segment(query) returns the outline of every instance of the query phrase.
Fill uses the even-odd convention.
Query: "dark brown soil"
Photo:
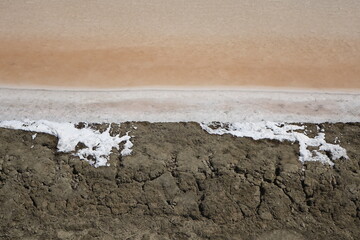
[[[360,239],[360,124],[323,124],[328,141],[340,140],[340,145],[347,149],[350,160],[338,160],[333,167],[314,162],[303,165],[298,161],[298,144],[266,140],[256,141],[246,138],[238,138],[227,135],[221,136],[205,133],[197,123],[123,123],[120,128],[114,126],[113,132],[131,130],[134,145],[132,156],[121,157],[116,149],[111,156],[111,166],[95,168],[68,153],[56,152],[57,138],[46,134],[40,134],[33,140],[32,133],[16,130],[0,129],[0,239],[235,239]]]

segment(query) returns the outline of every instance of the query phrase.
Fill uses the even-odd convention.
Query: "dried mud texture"
[[[111,157],[111,167],[94,168],[68,153],[56,153],[57,138],[41,133],[33,140],[31,132],[5,129],[0,129],[0,238],[5,239],[285,239],[357,239],[360,235],[360,150],[360,124],[323,124],[328,141],[340,140],[340,145],[347,149],[350,160],[338,160],[333,168],[315,162],[302,165],[298,160],[298,144],[266,140],[257,141],[247,138],[238,138],[227,135],[221,136],[208,134],[195,123],[144,123],[136,122],[113,126],[113,134],[130,130],[134,144],[132,156],[123,157],[115,150]],[[316,131],[315,125],[308,125],[312,130]]]

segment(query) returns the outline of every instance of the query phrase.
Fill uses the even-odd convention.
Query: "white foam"
[[[261,121],[263,122],[249,123],[239,123],[241,122],[233,123],[200,123],[201,127],[209,133],[218,135],[229,134],[239,137],[249,137],[256,140],[263,139],[272,139],[282,141],[298,142],[300,146],[299,153],[300,151],[299,159],[301,162],[310,161],[319,161],[325,164],[335,165],[333,161],[342,158],[348,159],[345,149],[336,144],[330,144],[325,141],[325,133],[321,132],[315,138],[311,138],[306,135],[305,128],[306,127],[297,125],[284,123],[280,123]],[[316,150],[308,150],[309,146],[319,148]],[[326,153],[327,153],[332,157],[330,159]]]
[[[19,121],[13,120],[11,121],[0,121],[0,127],[7,128],[46,133],[58,137],[58,143],[57,147],[59,152],[74,152],[73,154],[83,160],[87,161],[92,165],[96,167],[109,165],[108,160],[113,147],[114,148],[119,149],[119,144],[124,142],[124,147],[121,153],[123,156],[131,154],[131,148],[133,145],[130,140],[132,138],[127,134],[123,136],[118,135],[113,137],[110,134],[110,127],[102,133],[96,130],[91,129],[87,125],[81,129],[76,128],[73,123],[64,122],[62,123],[43,120],[35,121]],[[80,149],[76,149],[76,147],[81,142],[87,147]],[[32,138],[35,139],[36,135],[35,133]]]

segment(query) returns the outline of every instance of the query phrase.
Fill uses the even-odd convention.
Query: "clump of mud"
[[[95,168],[69,153],[56,152],[57,138],[39,132],[33,140],[33,133],[18,130],[0,129],[0,238],[5,239],[288,239],[356,239],[360,236],[360,124],[323,124],[328,142],[336,142],[346,149],[350,160],[337,160],[334,167],[315,162],[308,162],[303,165],[298,161],[298,145],[287,142],[238,138],[227,135],[220,136],[207,134],[197,123],[143,123],[137,122],[122,124],[111,130],[116,134],[130,132],[134,145],[132,155],[124,157],[114,148],[110,158],[110,167]],[[314,125],[308,125],[309,128],[317,129]]]

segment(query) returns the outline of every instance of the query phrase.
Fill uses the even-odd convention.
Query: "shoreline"
[[[168,1],[164,0],[81,0],[73,1],[7,0],[0,3],[0,239],[114,239],[149,240],[159,239],[230,240],[303,240],[307,239],[354,240],[360,234],[360,0],[281,1],[227,0]]]
[[[40,91],[63,92],[134,92],[138,92],[142,91],[146,92],[157,91],[163,92],[170,91],[175,92],[179,91],[188,92],[242,92],[287,93],[302,93],[306,94],[309,93],[313,94],[317,93],[324,94],[331,94],[356,95],[360,94],[360,89],[354,88],[311,88],[289,87],[260,86],[227,86],[223,85],[215,86],[165,86],[161,86],[157,85],[151,86],[136,86],[132,87],[110,88],[91,88],[93,87],[83,88],[54,86],[34,85],[24,85],[20,86],[0,84],[0,90],[4,89],[5,90],[32,91]]]
[[[237,91],[233,90],[227,91],[154,90],[110,91],[96,91],[98,92],[31,90],[7,89],[0,89],[0,111],[4,114],[0,114],[0,120],[20,120],[24,119],[75,122],[118,122],[137,121],[160,122],[209,122],[213,121],[228,122],[258,122],[262,121],[285,122],[310,122],[314,123],[327,122],[358,122],[360,118],[360,94],[305,92]]]

